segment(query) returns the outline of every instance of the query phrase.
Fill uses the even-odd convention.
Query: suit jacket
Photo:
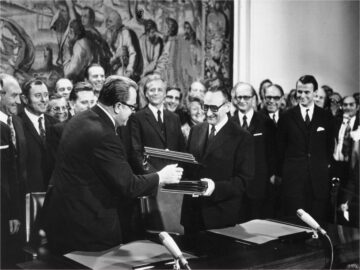
[[[91,109],[75,116],[66,125],[58,149],[58,160],[51,181],[54,185],[45,201],[46,206],[45,211],[46,218],[45,227],[50,246],[54,250],[62,253],[72,250],[94,251],[99,250],[104,250],[119,244],[122,242],[121,222],[118,215],[118,207],[121,203],[122,198],[135,197],[153,192],[157,188],[159,179],[157,174],[138,176],[133,175],[132,171],[125,157],[125,150],[123,144],[117,135],[112,121],[100,107],[96,106]]]
[[[283,195],[294,198],[304,196],[305,185],[309,185],[313,193],[315,198],[324,199],[328,197],[330,185],[329,176],[329,166],[334,147],[333,136],[333,121],[332,117],[328,112],[315,105],[312,121],[308,129],[302,117],[299,105],[284,113],[278,124],[277,143],[279,149],[278,154],[278,174],[282,176]]]
[[[66,124],[69,121],[63,121],[65,122],[60,122],[55,124],[51,126],[50,127],[47,133],[48,140],[49,154],[51,159],[50,162],[50,167],[52,172],[54,169],[57,157],[57,152],[61,137]]]
[[[229,120],[216,135],[208,145],[207,140],[209,132],[209,124],[206,122],[193,127],[190,132],[188,144],[188,149],[202,165],[196,168],[186,170],[186,175],[189,179],[196,180],[203,178],[211,178],[215,183],[215,189],[213,193],[210,197],[205,197],[193,198],[189,195],[185,195],[182,207],[181,220],[181,224],[187,229],[197,228],[201,230],[204,229],[219,228],[233,225],[237,223],[243,194],[249,182],[252,181],[254,174],[254,148],[253,139],[250,134],[242,129],[233,122]]]
[[[6,123],[0,122],[0,130],[1,134],[0,139],[0,147],[1,145],[0,153],[1,171],[0,169],[1,177],[0,185],[1,187],[1,231],[4,238],[9,234],[9,220],[14,219],[20,219],[19,206],[19,183],[20,182],[16,181],[17,177],[17,167],[15,155],[15,149],[12,143],[10,132],[10,129]]]
[[[26,191],[27,177],[27,154],[28,156],[26,140],[24,130],[24,126],[22,121],[20,117],[13,115],[12,118],[13,124],[16,134],[16,141],[17,145],[15,151],[15,155],[17,166],[17,172],[18,179],[20,186],[21,196],[24,195],[25,189]]]
[[[276,150],[275,145],[276,137],[276,128],[273,121],[258,112],[254,112],[254,114],[250,122],[248,132],[253,136],[254,140],[255,171],[255,175],[253,180],[248,183],[247,194],[250,198],[264,198],[266,190],[267,185],[269,182],[270,176],[275,173],[274,167],[275,167]],[[240,126],[240,122],[237,111],[231,119],[233,121]]]
[[[46,140],[44,143],[36,130],[33,124],[24,111],[20,116],[23,122],[24,128],[24,132],[26,140],[27,153],[28,153],[26,164],[27,164],[27,178],[26,193],[31,192],[41,192],[46,191],[52,171],[51,161],[51,157],[48,145],[49,145],[48,135],[46,135]],[[48,115],[44,115],[45,125],[45,131],[48,132],[51,126],[58,122],[56,119]]]
[[[144,146],[173,150],[174,151],[184,151],[185,147],[184,139],[181,130],[181,126],[179,118],[175,113],[164,110],[163,113],[163,120],[165,128],[165,136],[163,135],[155,117],[150,109],[147,107],[142,110],[134,114],[130,119],[130,130],[132,146],[132,155],[131,160],[138,173],[142,173],[146,172],[143,166],[143,156]],[[149,157],[148,162],[150,166],[150,171],[159,170],[169,163],[167,161]]]

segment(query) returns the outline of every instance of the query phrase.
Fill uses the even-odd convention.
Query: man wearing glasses
[[[116,132],[117,127],[125,125],[136,103],[137,89],[136,83],[125,77],[113,75],[106,79],[97,105],[71,119],[67,124],[63,132],[58,151],[58,162],[51,179],[53,186],[48,193],[44,203],[45,229],[50,249],[55,253],[63,254],[74,250],[81,251],[102,251],[123,243],[125,238],[123,228],[125,222],[120,211],[130,211],[122,207],[127,200],[152,193],[162,184],[179,182],[182,175],[182,169],[172,165],[167,166],[159,172],[155,172],[145,175],[134,175],[126,158],[123,142],[119,138]]]
[[[274,205],[268,200],[269,196],[269,189],[271,184],[271,180],[274,178],[275,156],[275,126],[269,118],[254,110],[254,101],[256,93],[254,87],[247,83],[239,82],[233,88],[233,95],[237,109],[235,115],[230,119],[246,130],[254,137],[255,174],[254,179],[248,183],[248,185],[244,202],[244,207],[241,215],[246,220],[261,218],[270,218],[274,217]]]
[[[249,182],[252,181],[254,173],[254,146],[252,136],[232,121],[229,120],[227,115],[230,109],[229,95],[224,89],[216,88],[206,92],[204,99],[204,109],[207,121],[193,127],[190,132],[188,144],[188,151],[194,155],[196,159],[201,163],[201,166],[191,169],[186,170],[187,179],[207,181],[213,192],[209,192],[203,196],[195,198],[185,194],[182,208],[181,223],[184,227],[186,234],[192,234],[202,230],[232,226],[236,224],[239,220],[240,207],[241,207],[243,194]]]
[[[296,211],[301,208],[317,219],[324,220],[327,215],[330,185],[329,176],[329,167],[334,144],[333,135],[333,125],[332,116],[328,112],[314,104],[314,98],[318,85],[316,80],[311,74],[300,77],[296,84],[297,96],[299,101],[299,105],[286,111],[280,119],[278,125],[277,139],[278,155],[278,172],[282,179],[282,202],[285,216],[296,216]]]
[[[281,86],[276,84],[272,84],[268,86],[267,86],[264,91],[264,102],[265,106],[264,107],[260,112],[262,113],[271,119],[274,123],[276,125],[282,113],[281,108],[280,110],[281,104],[281,99],[283,98],[284,94],[283,90]]]

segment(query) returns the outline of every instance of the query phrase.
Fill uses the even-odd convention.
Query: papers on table
[[[135,267],[139,269],[144,265],[143,269],[150,269],[152,263],[164,261],[171,261],[173,258],[165,247],[159,244],[146,240],[141,240],[118,246],[102,252],[85,252],[77,251],[66,254],[64,256],[77,262],[89,268],[97,270],[104,269],[131,269]],[[193,258],[194,256],[184,253],[183,253],[186,258]]]
[[[262,244],[270,241],[275,240],[281,237],[304,232],[310,233],[313,231],[309,228],[299,226],[286,223],[282,223],[274,221],[256,219],[245,223],[239,224],[235,226],[221,229],[217,229],[209,230],[211,232],[231,237],[240,240],[257,244]]]

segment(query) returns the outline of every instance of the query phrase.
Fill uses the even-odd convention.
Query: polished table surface
[[[293,237],[288,237],[260,245],[246,243],[237,241],[231,238],[207,232],[203,232],[193,237],[178,236],[174,236],[174,239],[181,249],[197,256],[199,258],[189,259],[189,264],[192,269],[243,269],[247,268],[290,269],[318,269],[329,268],[331,254],[330,249],[330,245],[326,238],[320,235],[318,239],[312,239],[311,234],[299,234]],[[359,229],[334,225],[325,226],[334,246],[334,261],[333,268],[341,269],[350,264],[359,265]],[[64,257],[56,257],[50,256],[27,262],[17,265],[25,269],[76,269],[86,268]],[[154,268],[163,269],[169,268],[169,265],[159,264],[154,265]],[[154,241],[159,242],[156,234],[148,238]]]

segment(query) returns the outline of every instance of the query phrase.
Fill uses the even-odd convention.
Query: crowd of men
[[[319,221],[338,222],[337,212],[351,211],[345,223],[358,227],[358,207],[359,104],[359,93],[342,97],[327,86],[319,87],[313,75],[304,75],[294,82],[296,88],[285,97],[282,87],[266,79],[259,87],[260,102],[253,85],[239,81],[232,89],[208,88],[200,81],[193,82],[185,97],[181,88],[168,87],[160,75],[155,73],[147,76],[141,94],[137,84],[128,78],[115,75],[105,78],[104,69],[97,63],[86,68],[85,81],[74,84],[67,78],[59,79],[54,89],[49,89],[45,83],[38,79],[27,80],[21,87],[15,77],[0,73],[1,173],[2,264],[12,250],[4,247],[23,243],[24,236],[25,194],[31,192],[47,192],[41,223],[53,251],[63,253],[73,250],[104,250],[120,243],[141,237],[144,229],[161,230],[193,234],[203,230],[231,226],[254,218],[278,218],[296,216],[296,210],[302,208]],[[206,181],[208,188],[203,196],[196,197],[160,192],[158,187],[166,183],[177,183],[182,179]],[[155,158],[144,158],[144,146],[191,153],[202,166],[192,166]],[[142,223],[134,219],[137,199],[146,195],[152,208],[151,215]],[[144,108],[138,107],[140,95],[144,95],[148,103]]]

